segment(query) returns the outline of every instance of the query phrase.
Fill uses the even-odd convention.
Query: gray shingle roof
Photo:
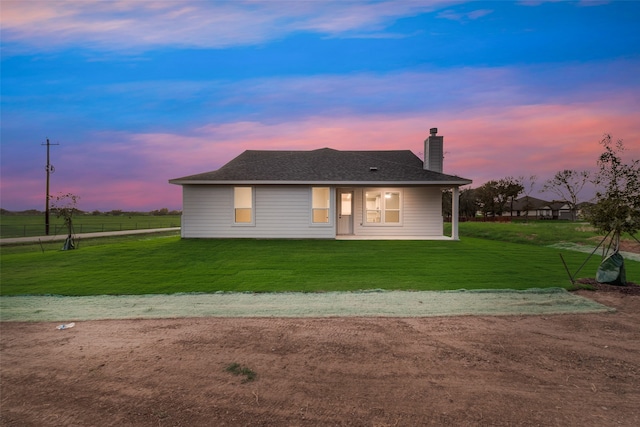
[[[522,210],[531,210],[540,209],[549,204],[549,202],[544,200],[529,196],[525,196],[518,199],[513,202],[513,211]]]
[[[443,183],[461,185],[470,184],[470,180],[423,169],[422,160],[408,150],[384,151],[340,151],[328,148],[307,151],[279,151],[247,150],[217,170],[170,180],[173,184],[203,183],[264,182],[337,182],[397,182],[422,184],[429,183]]]

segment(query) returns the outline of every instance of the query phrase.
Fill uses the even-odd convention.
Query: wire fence
[[[87,233],[148,229],[180,227],[180,221],[174,219],[166,222],[158,221],[114,222],[92,223],[73,222],[73,232],[78,234]],[[45,224],[0,224],[0,237],[7,238],[45,236]],[[69,232],[64,224],[50,224],[49,235],[65,235]]]

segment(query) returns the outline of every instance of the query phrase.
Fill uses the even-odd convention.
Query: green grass
[[[229,372],[237,376],[240,375],[245,376],[245,379],[242,381],[243,383],[250,382],[256,379],[257,375],[252,369],[246,367],[234,362],[226,367],[224,371]]]
[[[507,223],[475,222],[465,222],[459,224],[459,232],[461,236],[470,237],[475,237],[506,242],[531,244],[545,246],[565,242],[596,246],[602,238],[591,225],[585,222],[557,221],[524,221]]]
[[[565,251],[529,244],[513,243],[463,236],[462,241],[344,241],[322,240],[237,240],[181,239],[176,236],[132,236],[125,238],[81,242],[80,249],[72,251],[40,250],[39,245],[2,247],[2,278],[0,291],[1,295],[42,294],[81,295],[237,291],[264,292],[300,291],[304,292],[347,291],[370,289],[407,290],[493,289],[518,289],[572,286],[557,253],[562,252],[573,273],[586,258],[584,253]],[[640,275],[640,262],[627,261],[627,279],[637,282]],[[594,256],[583,269],[580,277],[594,277],[599,258]]]
[[[108,231],[176,227],[180,226],[180,215],[172,215],[155,216],[151,215],[122,215],[118,216],[106,215],[76,215],[73,219],[75,233],[86,233]],[[0,238],[45,236],[45,221],[44,214],[40,215],[0,215]],[[63,219],[50,215],[50,235],[63,235],[67,233]]]

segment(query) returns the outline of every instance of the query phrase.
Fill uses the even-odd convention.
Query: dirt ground
[[[602,290],[579,293],[618,310],[614,313],[573,315],[409,318],[199,318],[148,320],[112,320],[79,322],[71,329],[56,331],[54,323],[2,323],[0,345],[1,401],[0,426],[314,426],[321,425],[344,426],[640,426],[640,296]],[[238,363],[235,373],[226,368]]]

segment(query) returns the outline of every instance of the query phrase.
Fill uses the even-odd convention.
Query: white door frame
[[[337,207],[336,211],[337,217],[336,235],[354,235],[354,190],[351,188],[338,188],[336,193],[337,195]],[[351,213],[347,215],[343,209],[343,196],[347,194],[350,201],[350,206],[344,206],[345,209]]]

